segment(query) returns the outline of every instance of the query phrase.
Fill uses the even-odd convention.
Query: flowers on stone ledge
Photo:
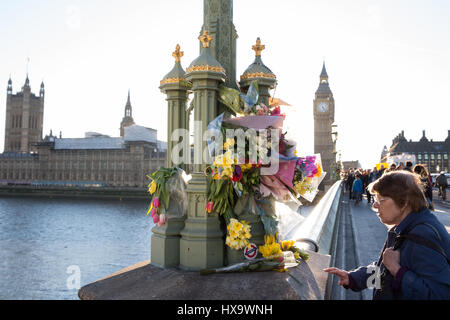
[[[271,259],[276,259],[282,256],[282,251],[281,247],[279,243],[275,241],[276,237],[276,235],[267,235],[264,237],[265,243],[264,245],[259,247],[259,251],[262,255],[264,258]]]

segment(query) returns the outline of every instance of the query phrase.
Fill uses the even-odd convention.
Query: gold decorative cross
[[[256,52],[256,56],[261,56],[261,52],[265,49],[265,45],[261,45],[261,41],[259,37],[258,36],[256,43],[256,45],[252,46],[252,49]]]
[[[209,48],[210,43],[213,38],[209,34],[207,30],[205,30],[203,34],[199,37],[199,39],[201,42],[203,46],[203,48]]]
[[[180,62],[181,58],[184,54],[184,52],[180,50],[180,46],[178,43],[175,50],[172,54],[172,55],[175,59],[176,62]]]

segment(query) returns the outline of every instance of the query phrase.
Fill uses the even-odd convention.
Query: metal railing
[[[337,213],[342,193],[342,179],[333,185],[314,208],[308,216],[301,224],[295,232],[296,238],[299,247],[324,254],[330,254]]]

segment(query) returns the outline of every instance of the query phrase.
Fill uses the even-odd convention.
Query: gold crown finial
[[[180,46],[178,43],[175,50],[172,54],[172,55],[175,59],[176,62],[180,62],[181,58],[184,54],[184,52],[180,50]]]
[[[212,40],[213,39],[212,36],[211,37],[206,29],[201,36],[199,38],[203,46],[203,48],[209,48],[210,43]]]
[[[256,45],[252,46],[252,48],[255,52],[257,57],[258,56],[261,56],[261,52],[265,49],[265,45],[261,45],[261,41],[259,37],[258,36],[256,43]]]

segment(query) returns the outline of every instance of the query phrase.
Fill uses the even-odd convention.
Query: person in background
[[[450,300],[450,236],[445,227],[428,208],[418,175],[402,170],[387,173],[369,186],[369,190],[374,194],[375,200],[373,207],[382,223],[393,226],[389,231],[384,247],[378,261],[366,267],[361,267],[350,272],[333,267],[322,270],[339,278],[338,284],[354,291],[359,291],[369,288],[374,288],[373,295],[373,300]]]
[[[355,179],[353,183],[352,189],[352,193],[355,200],[355,207],[361,201],[363,189],[363,183],[359,174],[355,174]]]
[[[377,167],[374,167],[371,173],[372,177],[371,176],[372,182],[378,179],[379,175],[378,172]]]
[[[383,164],[382,166],[381,164],[380,169],[378,172],[378,178],[382,177],[385,172],[386,169]]]
[[[419,164],[418,164],[414,166],[413,172],[419,175],[423,187],[424,193],[428,203],[428,207],[430,210],[434,210],[434,206],[432,200],[433,200],[432,185],[432,181],[430,176],[427,170],[423,165]]]
[[[403,162],[400,162],[397,167],[396,170],[403,170],[405,167]]]
[[[406,167],[403,169],[412,173],[413,171],[412,169],[413,165],[411,161],[407,161],[406,163]]]
[[[388,172],[393,171],[395,171],[397,167],[396,163],[395,162],[391,164],[388,170]]]
[[[448,186],[447,178],[444,171],[441,171],[439,176],[436,179],[435,185],[439,188],[439,193],[443,200],[445,201],[446,199],[446,189]]]
[[[365,172],[363,183],[364,184],[363,187],[366,193],[367,201],[369,205],[372,201],[370,192],[368,190],[368,185],[372,182],[371,179],[371,170],[369,169],[368,168]]]
[[[349,198],[350,200],[353,199],[352,192],[352,188],[355,177],[353,173],[353,171],[350,167],[348,174],[346,182],[349,192]]]
[[[378,179],[378,175],[377,173],[376,166],[372,172],[370,172],[369,177],[369,185],[374,182]],[[371,196],[371,203],[373,203],[374,199],[372,195]],[[370,194],[370,192],[367,187],[368,194]]]

